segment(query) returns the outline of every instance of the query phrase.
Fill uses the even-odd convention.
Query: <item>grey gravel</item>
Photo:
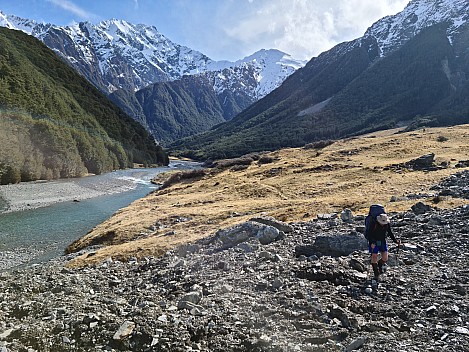
[[[382,278],[377,292],[367,293],[371,272],[363,232],[363,217],[348,214],[345,221],[340,220],[340,216],[323,214],[313,221],[291,223],[285,228],[271,219],[262,223],[254,220],[237,227],[222,230],[203,240],[170,251],[160,258],[131,259],[127,262],[108,260],[97,266],[73,269],[64,266],[72,257],[66,256],[50,262],[0,274],[0,351],[364,351],[469,351],[469,305],[467,298],[469,275],[466,254],[469,250],[469,205],[450,210],[426,209],[424,213],[407,212],[390,214],[395,233],[404,243],[400,249],[391,244],[388,269]],[[277,228],[292,229],[287,234]],[[467,187],[467,183],[460,182],[457,187]]]

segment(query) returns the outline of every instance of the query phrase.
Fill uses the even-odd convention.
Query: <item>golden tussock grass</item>
[[[138,200],[120,211],[71,246],[72,251],[83,248],[93,243],[101,243],[106,237],[105,246],[91,255],[84,254],[72,261],[70,265],[95,264],[110,257],[121,259],[161,254],[173,247],[211,235],[219,229],[245,221],[254,216],[268,215],[283,221],[307,221],[322,213],[339,212],[348,207],[356,214],[365,214],[371,203],[382,203],[389,212],[409,210],[416,201],[400,200],[391,202],[391,196],[401,197],[408,194],[431,193],[430,188],[451,174],[462,170],[453,167],[458,161],[469,159],[469,125],[448,128],[434,128],[399,134],[394,130],[338,141],[322,149],[291,148],[269,153],[269,163],[254,162],[246,168],[236,171],[229,169],[219,172],[210,171],[195,179],[180,178],[178,182]],[[389,166],[407,162],[428,153],[434,153],[436,164],[449,163],[449,167],[435,171],[421,171],[397,170]],[[468,200],[447,198],[433,204],[430,198],[424,201],[434,207],[449,208],[468,203]]]

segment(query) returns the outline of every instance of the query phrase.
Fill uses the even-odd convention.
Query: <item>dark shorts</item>
[[[376,254],[379,252],[387,252],[388,250],[387,243],[384,241],[377,241],[375,246],[373,250],[371,247],[371,243],[369,243],[369,252],[375,254]]]

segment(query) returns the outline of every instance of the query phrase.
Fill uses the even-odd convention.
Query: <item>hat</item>
[[[380,225],[385,225],[390,223],[390,220],[388,216],[386,215],[388,214],[381,214],[379,215],[378,215],[376,219],[377,219],[378,223],[382,224]]]

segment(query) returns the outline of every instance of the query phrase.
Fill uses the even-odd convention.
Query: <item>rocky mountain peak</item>
[[[469,2],[465,0],[411,0],[404,10],[393,16],[387,16],[374,23],[366,32],[363,38],[374,37],[378,42],[381,56],[386,56],[387,54],[406,42],[417,34],[423,29],[432,25],[445,22],[449,24],[448,33],[450,40],[452,35],[462,26],[468,27],[469,13]]]
[[[217,91],[227,89],[231,86],[250,87],[243,94],[249,95],[254,100],[267,94],[281,84],[285,78],[298,68],[304,65],[304,61],[297,60],[277,50],[262,50],[246,58],[235,62],[225,61],[215,61],[199,51],[175,43],[159,32],[155,27],[142,24],[133,24],[124,20],[112,19],[103,21],[95,25],[88,22],[82,22],[67,26],[46,25],[14,16],[0,14],[0,26],[21,30],[38,38],[55,51],[104,92],[110,93],[118,89],[136,91],[154,83],[177,80],[186,75],[209,73],[219,74],[225,69],[223,85],[218,84],[213,86]],[[243,70],[243,74],[227,74],[227,70],[239,72]],[[256,84],[252,89],[252,83],[247,84],[247,80]]]

